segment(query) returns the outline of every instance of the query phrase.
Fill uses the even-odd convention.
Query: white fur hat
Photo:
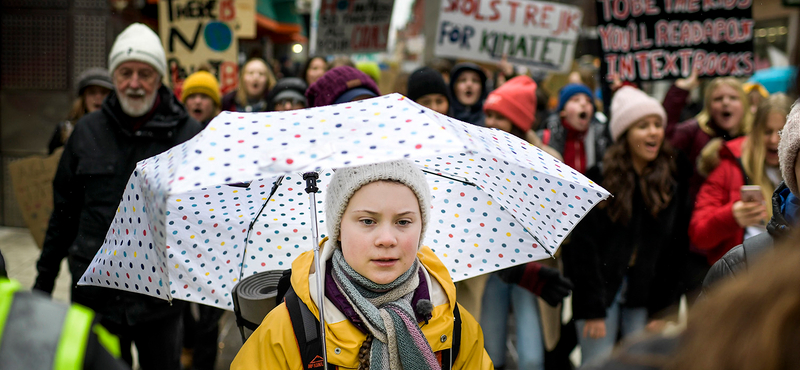
[[[138,61],[146,63],[150,65],[163,77],[167,75],[167,66],[164,49],[159,36],[146,25],[139,23],[133,23],[117,36],[109,55],[109,71],[112,75],[118,66],[122,63],[129,61]]]
[[[795,170],[795,165],[800,147],[800,105],[796,101],[786,119],[786,123],[781,132],[781,137],[778,148],[779,162],[782,175],[785,183],[792,193],[796,196],[800,196]]]
[[[387,180],[399,182],[409,187],[417,196],[421,213],[422,225],[419,247],[422,245],[429,217],[429,212],[431,205],[431,198],[429,186],[424,174],[417,166],[407,160],[398,160],[378,163],[354,167],[341,168],[336,170],[327,189],[325,200],[326,223],[329,234],[329,240],[335,245],[339,237],[342,217],[351,197],[363,186],[376,181]]]

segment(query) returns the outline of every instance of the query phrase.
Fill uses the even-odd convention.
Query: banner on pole
[[[315,42],[314,52],[320,54],[346,54],[380,52],[386,51],[389,37],[389,30],[394,3],[394,0],[317,0],[314,5],[318,10],[317,22],[312,22],[312,31],[317,33],[310,38]]]
[[[444,57],[461,58],[484,62],[498,62],[505,54],[511,63],[524,65],[545,70],[567,72],[571,67],[584,14],[578,7],[550,2],[519,0],[442,0],[436,38],[435,54]]]
[[[203,65],[210,67],[219,81],[222,95],[235,89],[238,81],[238,46],[239,30],[248,35],[253,34],[255,21],[255,6],[253,0],[159,0],[159,33],[165,50],[170,73],[168,79],[176,93],[179,91],[183,80]],[[242,11],[250,8],[252,11]]]
[[[599,23],[597,28],[603,52],[601,71],[607,82],[617,76],[623,81],[644,81],[681,78],[689,75],[692,68],[699,68],[699,76],[750,76],[755,70],[753,38],[752,0],[597,0],[596,4]]]

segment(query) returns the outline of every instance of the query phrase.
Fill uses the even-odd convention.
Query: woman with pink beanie
[[[686,249],[689,212],[686,198],[691,167],[683,161],[676,161],[674,152],[665,141],[666,114],[660,103],[639,90],[625,85],[613,97],[611,107],[610,133],[614,142],[605,153],[603,163],[588,170],[587,176],[611,192],[613,196],[597,205],[573,230],[569,244],[562,247],[565,272],[574,284],[572,305],[583,364],[609,357],[620,332],[622,339],[647,328],[657,328],[662,322],[654,316],[678,300],[673,252]]]

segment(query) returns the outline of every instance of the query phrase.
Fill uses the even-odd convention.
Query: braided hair
[[[359,370],[368,370],[370,367],[370,355],[371,345],[374,338],[373,334],[367,334],[364,342],[363,342],[358,354],[359,364]]]

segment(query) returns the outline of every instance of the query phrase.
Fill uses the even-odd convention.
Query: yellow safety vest
[[[90,332],[94,332],[102,346],[117,359],[120,355],[119,339],[99,324],[93,324],[94,312],[88,308],[75,304],[69,306],[52,301],[47,297],[36,293],[20,291],[20,283],[0,277],[0,362],[4,370],[38,370],[43,369],[66,370],[83,370],[86,349]]]

